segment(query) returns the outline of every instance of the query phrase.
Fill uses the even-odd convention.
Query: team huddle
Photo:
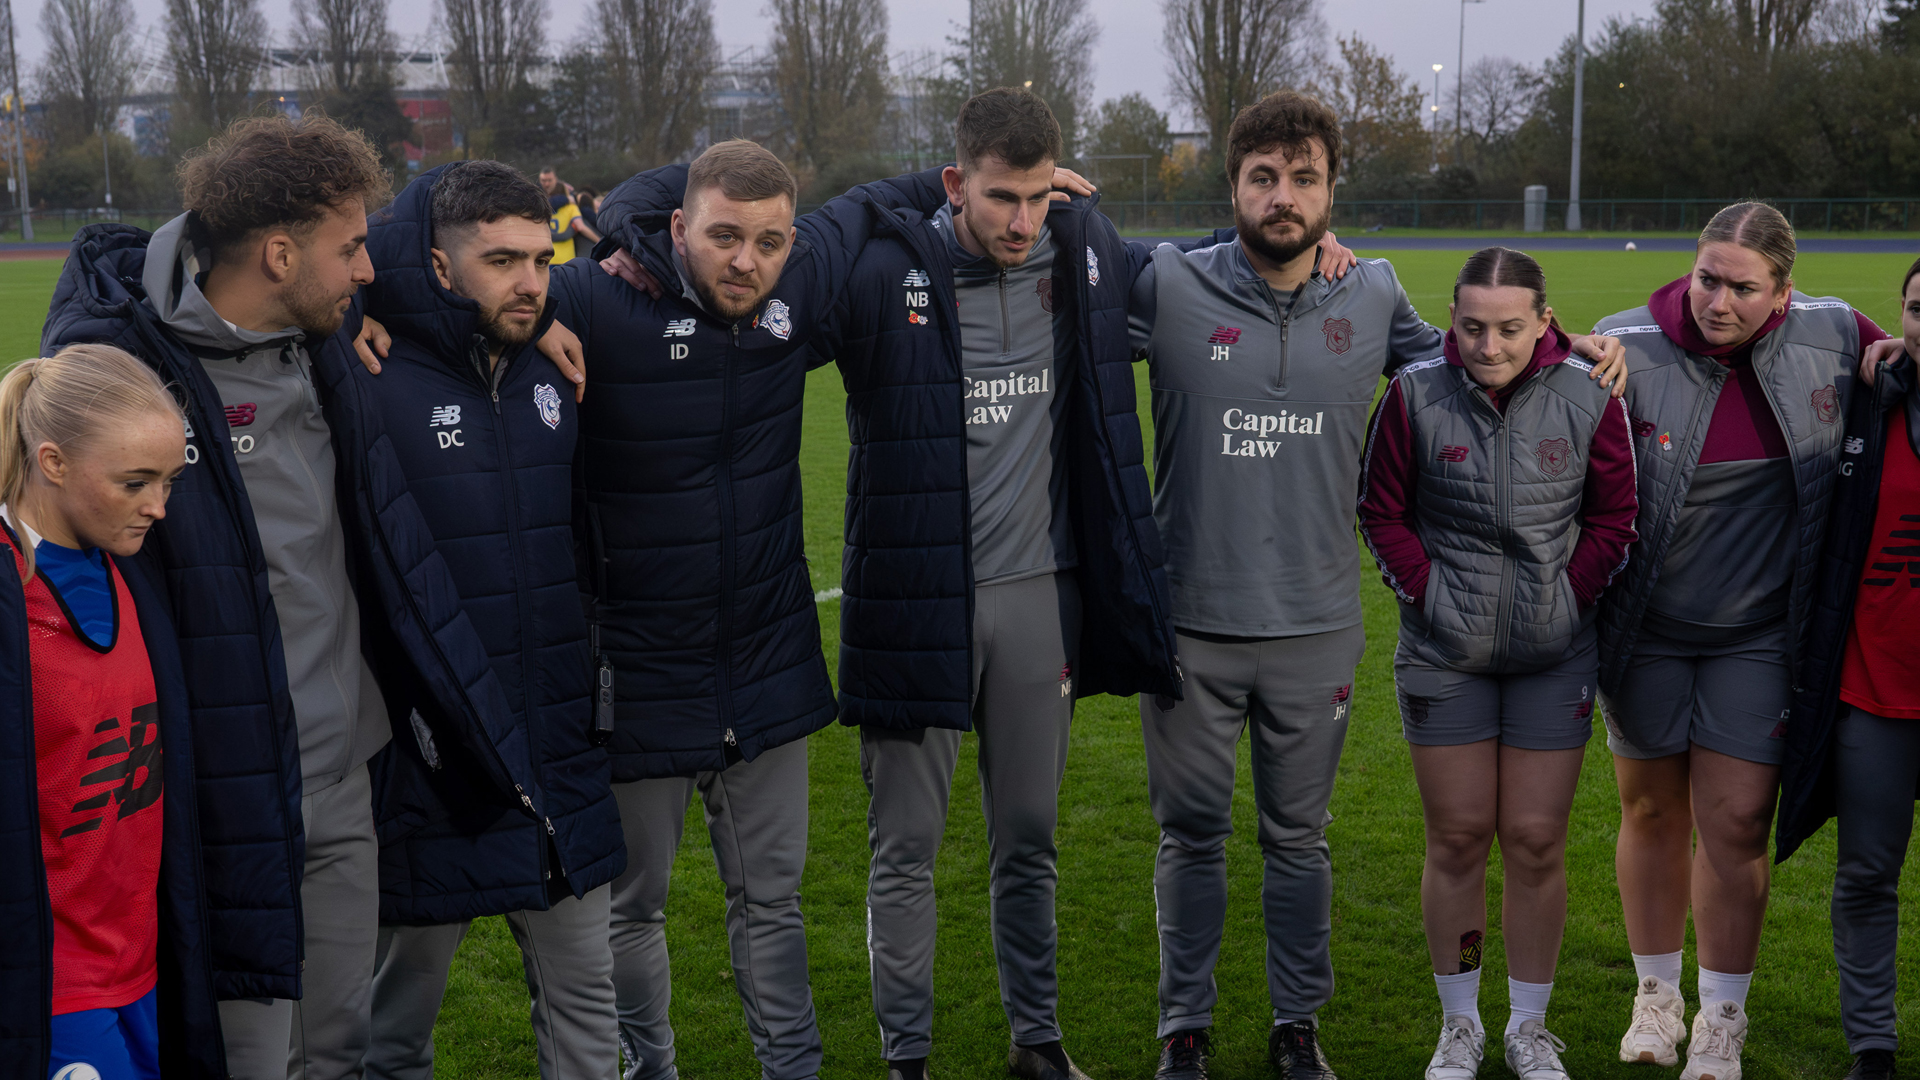
[[[242,119],[182,164],[183,214],[156,231],[96,224],[76,235],[44,327],[41,352],[0,379],[0,524],[17,573],[0,576],[0,791],[0,894],[14,932],[0,948],[1,1075],[29,1080],[427,1080],[452,960],[474,918],[503,914],[522,952],[542,1080],[667,1080],[677,1077],[664,908],[689,801],[700,798],[722,882],[735,987],[765,1080],[815,1080],[822,1064],[799,893],[808,839],[808,735],[836,721],[857,727],[871,854],[866,918],[874,1008],[887,1080],[925,1080],[933,1070],[935,870],[964,732],[975,733],[992,884],[990,928],[1015,1077],[1079,1080],[1058,1019],[1055,831],[1076,698],[1138,694],[1157,850],[1159,1080],[1205,1080],[1224,922],[1236,753],[1247,737],[1259,825],[1272,1067],[1283,1080],[1333,1080],[1318,1013],[1334,994],[1328,813],[1363,650],[1358,532],[1401,603],[1394,681],[1427,831],[1420,902],[1441,1011],[1427,1080],[1470,1080],[1489,1049],[1478,1009],[1490,847],[1502,847],[1510,1019],[1498,1047],[1521,1080],[1568,1080],[1547,1015],[1566,917],[1568,820],[1586,744],[1603,716],[1622,803],[1616,869],[1635,975],[1619,1055],[1701,1080],[1739,1080],[1776,808],[1780,859],[1832,817],[1840,819],[1833,927],[1852,1080],[1893,1076],[1897,887],[1920,777],[1920,675],[1903,646],[1920,594],[1900,586],[1920,510],[1920,262],[1904,280],[1901,339],[1842,302],[1794,290],[1792,227],[1763,203],[1728,206],[1702,231],[1692,271],[1580,337],[1560,327],[1539,264],[1507,247],[1476,252],[1459,271],[1446,329],[1423,322],[1386,260],[1357,260],[1327,231],[1343,146],[1338,118],[1315,98],[1279,91],[1238,114],[1224,155],[1237,226],[1185,244],[1123,242],[1063,153],[1055,116],[1030,90],[990,89],[960,108],[954,165],[863,185],[796,219],[797,182],[773,153],[740,139],[632,178],[600,199],[592,234],[556,217],[542,187],[500,162],[464,161],[425,172],[381,208],[391,182],[364,138],[319,115]],[[831,362],[846,385],[849,439],[838,680],[829,679],[802,539],[798,456],[806,372]],[[1150,488],[1133,386],[1147,363],[1155,428]],[[1690,1031],[1680,972],[1690,914],[1700,970]]]

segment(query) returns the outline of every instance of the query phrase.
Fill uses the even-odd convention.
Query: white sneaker
[[[1447,1019],[1441,1032],[1436,1050],[1425,1073],[1426,1080],[1474,1080],[1484,1053],[1484,1035],[1468,1017],[1456,1016]]]
[[[1748,1018],[1740,1004],[1727,1000],[1704,1005],[1693,1021],[1687,1064],[1679,1080],[1742,1080],[1740,1060],[1748,1028]]]
[[[1505,1036],[1505,1058],[1510,1069],[1519,1080],[1569,1080],[1568,1074],[1558,1057],[1558,1052],[1566,1050],[1566,1045],[1549,1031],[1541,1021],[1530,1019],[1523,1022],[1519,1030]]]
[[[1635,993],[1630,1027],[1621,1040],[1620,1057],[1622,1061],[1670,1066],[1678,1063],[1677,1044],[1685,1035],[1684,1002],[1675,986],[1655,976],[1648,976],[1640,980]]]

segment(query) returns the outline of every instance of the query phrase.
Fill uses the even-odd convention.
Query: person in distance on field
[[[1544,1023],[1568,906],[1565,855],[1569,813],[1593,720],[1598,659],[1593,624],[1598,597],[1626,562],[1637,506],[1632,442],[1625,409],[1569,353],[1569,341],[1546,302],[1544,273],[1531,257],[1508,248],[1488,248],[1469,258],[1456,280],[1443,356],[1401,367],[1374,413],[1359,501],[1360,530],[1401,603],[1395,670],[1400,711],[1423,804],[1427,841],[1421,905],[1444,1021],[1426,1080],[1473,1080],[1485,1043],[1478,1007],[1488,855],[1497,836],[1505,868],[1503,929],[1511,1010],[1504,1038],[1506,1063],[1519,1080],[1567,1080],[1557,1052],[1565,1047]]]
[[[1600,686],[1622,808],[1616,856],[1617,879],[1638,982],[1621,1059],[1673,1065],[1686,1027],[1679,984],[1689,909],[1699,950],[1699,1011],[1694,1020],[1683,1080],[1737,1080],[1750,1022],[1745,1008],[1768,897],[1767,844],[1790,710],[1795,658],[1806,655],[1817,565],[1844,456],[1846,415],[1863,349],[1887,335],[1840,299],[1811,297],[1793,289],[1794,233],[1786,219],[1770,205],[1745,202],[1722,209],[1702,231],[1690,274],[1655,290],[1647,305],[1602,319],[1595,332],[1616,335],[1626,348],[1631,376],[1626,396],[1639,470],[1639,554],[1603,600],[1599,624]]]
[[[504,914],[523,954],[542,1080],[616,1080],[619,1071],[612,956],[608,944],[610,884],[625,862],[603,731],[595,736],[588,626],[580,607],[573,539],[570,473],[577,446],[578,406],[533,344],[550,320],[546,198],[530,179],[498,161],[470,161],[443,166],[416,179],[371,220],[367,248],[382,270],[365,292],[367,310],[383,318],[393,341],[381,375],[350,371],[383,423],[363,424],[356,413],[335,421],[339,438],[365,453],[364,434],[383,434],[401,466],[409,493],[457,587],[465,624],[491,661],[492,679],[473,689],[474,696],[502,695],[506,727],[489,732],[485,766],[461,749],[461,717],[445,715],[416,673],[395,664],[381,674],[386,700],[411,723],[374,763],[384,781],[375,803],[381,826],[381,917],[367,1074],[373,1080],[426,1080],[433,1072],[433,1028],[455,954],[474,918]],[[525,769],[526,793],[505,797],[491,778]]]
[[[171,485],[185,465],[184,417],[166,386],[138,359],[107,345],[73,345],[48,358],[22,360],[0,380],[0,513],[7,566],[0,574],[0,733],[7,745],[0,785],[11,794],[0,816],[0,870],[13,920],[0,951],[0,1031],[11,1050],[0,1075],[36,1080],[62,1074],[133,1080],[167,1075],[226,1080],[208,940],[202,929],[206,903],[194,785],[194,755],[179,648],[152,565],[135,557],[165,510]]]
[[[1776,855],[1783,862],[1830,817],[1838,818],[1838,859],[1831,903],[1844,1037],[1855,1060],[1846,1080],[1892,1080],[1897,1039],[1895,1001],[1899,914],[1898,885],[1912,830],[1916,781],[1920,776],[1920,666],[1914,656],[1914,630],[1920,623],[1920,588],[1913,587],[1912,532],[1920,518],[1920,393],[1916,393],[1915,357],[1920,357],[1920,261],[1907,269],[1902,288],[1902,355],[1873,371],[1872,387],[1857,388],[1849,407],[1842,464],[1835,481],[1832,516],[1815,588],[1808,642],[1786,737]]]

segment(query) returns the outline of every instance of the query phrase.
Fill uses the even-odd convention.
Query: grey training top
[[[1708,463],[1696,466],[1684,502],[1678,512],[1660,574],[1649,597],[1645,625],[1677,640],[1737,640],[1778,622],[1787,616],[1793,567],[1798,497],[1791,459],[1781,458]]]
[[[956,239],[951,207],[943,207],[933,221],[945,237],[954,268],[964,379],[973,568],[976,586],[998,584],[1067,569],[1076,564],[1062,455],[1068,366],[1056,361],[1069,351],[1056,348],[1051,288],[1055,250],[1049,230],[1043,226],[1023,264],[1003,270],[987,258],[970,255]]]
[[[1363,260],[1337,283],[1316,272],[1291,296],[1278,296],[1251,267],[1238,241],[1188,253],[1162,244],[1136,282],[1129,301],[1131,343],[1149,360],[1155,430],[1155,517],[1166,545],[1175,625],[1185,630],[1265,639],[1328,632],[1359,624],[1359,555],[1353,519],[1368,412],[1381,375],[1440,352],[1445,334],[1421,320],[1386,259]]]
[[[298,733],[304,794],[323,790],[372,757],[390,738],[388,719],[375,679],[360,652],[360,613],[345,570],[345,540],[337,509],[334,449],[313,383],[302,333],[294,329],[271,333],[242,330],[223,320],[200,291],[195,279],[203,262],[185,237],[185,215],[160,228],[149,244],[144,280],[149,305],[175,336],[198,354],[227,411],[231,445],[250,502],[269,574],[269,589],[277,612]]]

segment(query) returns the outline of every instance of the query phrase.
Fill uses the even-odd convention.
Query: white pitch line
[[[843,593],[842,589],[838,587],[834,587],[825,590],[817,591],[814,597],[816,603],[824,603],[841,597]]]

